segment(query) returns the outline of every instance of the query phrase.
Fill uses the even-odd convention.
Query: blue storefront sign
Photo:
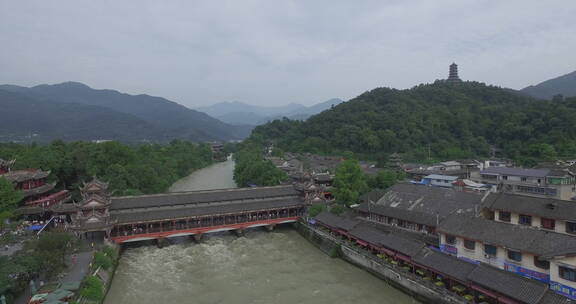
[[[556,291],[556,292],[561,294],[572,299],[576,299],[576,289],[562,284],[557,282],[551,281],[550,284],[550,289]]]
[[[444,252],[444,253],[456,256],[458,251],[456,247],[449,245],[445,244],[441,244],[440,247],[440,251]]]
[[[505,262],[504,265],[504,269],[508,271],[513,272],[519,275],[540,281],[547,283],[551,282],[550,281],[550,277],[548,274],[539,272],[522,267],[521,266]]]

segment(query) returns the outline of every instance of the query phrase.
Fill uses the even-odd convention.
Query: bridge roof
[[[269,200],[263,200],[250,202],[226,204],[198,206],[192,206],[177,208],[163,208],[161,207],[156,210],[152,209],[148,209],[145,211],[124,211],[111,214],[111,218],[118,220],[119,224],[147,222],[166,220],[172,220],[183,219],[198,216],[238,213],[245,212],[279,208],[303,206],[303,202],[298,197],[297,199]]]
[[[110,210],[115,210],[141,208],[148,208],[166,206],[183,205],[232,201],[250,199],[262,199],[278,197],[293,196],[299,195],[299,192],[291,185],[286,186],[265,187],[249,188],[240,188],[186,192],[181,192],[162,194],[135,196],[113,197]]]

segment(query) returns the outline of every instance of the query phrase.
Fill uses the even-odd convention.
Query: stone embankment
[[[322,251],[333,257],[339,257],[346,261],[363,269],[382,279],[392,286],[393,286],[412,296],[419,301],[426,303],[451,304],[464,304],[469,302],[462,298],[442,288],[423,280],[419,277],[396,266],[387,264],[372,253],[359,248],[344,240],[339,239],[313,226],[302,221],[297,224],[297,229],[300,234]]]

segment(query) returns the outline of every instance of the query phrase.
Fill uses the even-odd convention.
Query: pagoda
[[[50,183],[46,180],[52,171],[44,171],[40,169],[32,169],[12,170],[11,168],[15,162],[15,160],[6,161],[6,160],[0,159],[0,177],[3,177],[13,183],[15,189],[21,191],[24,197],[24,201],[27,202],[38,200],[47,196],[55,187],[56,183]]]
[[[76,209],[76,215],[72,217],[72,229],[84,234],[91,233],[93,235],[96,233],[103,233],[108,236],[114,224],[110,217],[109,209],[111,204],[110,194],[108,190],[109,184],[94,178],[89,183],[84,183],[80,189],[82,197],[82,201],[78,203],[75,203]]]
[[[458,75],[458,65],[454,63],[452,63],[449,68],[449,76],[447,80],[448,82],[453,83],[458,83],[462,82]]]

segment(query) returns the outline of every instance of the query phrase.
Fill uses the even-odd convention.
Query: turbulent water
[[[330,258],[310,244],[295,231],[287,226],[271,232],[256,229],[248,231],[244,237],[238,237],[225,233],[207,235],[199,245],[185,238],[174,240],[178,243],[161,249],[154,246],[143,246],[125,249],[105,303],[108,304],[149,304],[164,303],[224,304],[323,303],[381,303],[414,303],[409,297],[369,274],[341,260]],[[171,191],[197,190],[203,187],[215,189],[234,186],[232,178],[233,162],[229,161],[201,170],[173,185]]]

